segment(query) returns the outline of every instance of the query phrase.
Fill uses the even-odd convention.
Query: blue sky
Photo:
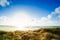
[[[31,17],[32,19],[30,19],[34,21],[33,24],[35,23],[36,24],[38,25],[38,24],[45,25],[45,23],[48,25],[49,24],[50,25],[50,24],[53,25],[54,24],[54,25],[59,25],[60,24],[60,0],[0,0],[0,16],[2,18],[2,20],[4,20],[4,22],[1,21],[2,24],[6,23],[5,24],[7,23],[9,24],[7,21],[7,20],[4,20],[5,19],[5,17],[8,17],[8,18],[6,18],[6,19],[12,18],[14,15],[17,16],[17,14],[21,15],[21,14],[25,14],[25,16],[23,15],[22,16],[24,16],[24,17],[22,17],[23,19],[22,19],[24,22],[23,23],[26,22],[23,20],[25,16],[27,16],[28,17],[29,14],[29,18]],[[17,21],[19,21],[21,19],[20,17],[21,17],[20,15]],[[21,24],[17,22],[17,26],[18,24]],[[28,20],[28,18],[25,19]],[[12,21],[14,23],[16,20],[14,22]],[[25,14],[25,13],[27,13]],[[26,15],[26,14],[28,14]],[[19,13],[18,13],[19,12]],[[23,12],[24,12],[24,13]],[[1,19],[0,19],[1,20]],[[9,20],[10,21],[10,20]],[[29,20],[30,21],[30,20]],[[32,22],[32,21],[31,22]],[[41,22],[40,21],[41,21]],[[36,23],[37,22],[37,23]],[[46,23],[47,22],[47,23]],[[28,24],[28,23],[27,23]],[[42,24],[41,24],[42,23]]]
[[[28,7],[28,9],[26,9],[31,11],[30,9],[34,9],[32,10],[33,14],[32,13],[30,13],[31,15],[40,17],[42,15],[42,16],[46,16],[51,13],[50,12],[54,11],[55,8],[60,6],[60,0],[8,0],[10,2],[10,5],[9,6],[5,6],[5,7],[0,6],[0,12],[5,12],[6,10],[9,10],[10,12],[11,6],[13,6],[13,9],[14,7],[17,8],[18,5],[20,7],[20,6],[24,8]],[[34,11],[37,9],[38,10],[38,12],[41,12],[41,13],[34,13]],[[1,14],[5,14],[5,13],[1,13]],[[29,9],[29,8],[31,8]],[[37,11],[36,11],[37,12]],[[44,11],[44,12],[43,12]],[[8,14],[8,13],[7,14]],[[44,14],[44,15],[43,15]]]

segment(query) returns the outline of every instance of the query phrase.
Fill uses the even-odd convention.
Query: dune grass
[[[10,30],[9,32],[0,30],[0,40],[60,40],[60,28],[39,28],[41,29],[31,31],[31,30],[26,31],[22,31],[18,30],[11,32]]]

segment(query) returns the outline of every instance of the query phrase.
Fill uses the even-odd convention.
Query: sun
[[[27,30],[26,26],[31,26],[33,22],[32,19],[32,17],[25,12],[16,12],[14,15],[7,20],[7,25],[11,25],[17,27],[14,29],[19,30]]]

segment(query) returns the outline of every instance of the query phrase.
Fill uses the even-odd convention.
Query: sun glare
[[[32,17],[30,16],[25,12],[16,12],[13,16],[8,19],[7,24],[10,25],[17,27],[14,29],[19,30],[28,30],[24,27],[32,25]]]

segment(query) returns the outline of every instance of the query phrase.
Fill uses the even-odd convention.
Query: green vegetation
[[[32,30],[26,31],[19,31],[17,30],[12,32],[10,31],[11,32],[4,31],[0,31],[0,40],[60,40],[60,28],[41,28],[41,29],[30,31]]]

